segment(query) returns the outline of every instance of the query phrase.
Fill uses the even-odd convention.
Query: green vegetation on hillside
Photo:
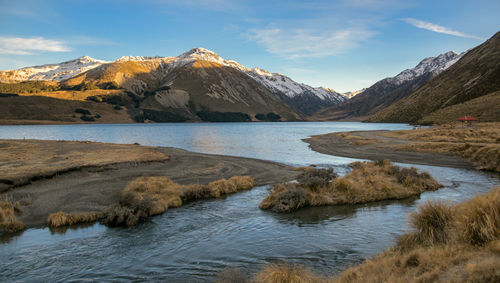
[[[53,82],[37,81],[25,81],[18,83],[0,83],[0,93],[10,94],[29,93],[36,93],[41,92],[56,91],[61,89],[61,84]]]
[[[239,112],[216,112],[218,111],[212,112],[213,111],[202,110],[204,111],[200,111],[196,112],[197,116],[203,121],[212,122],[247,122],[251,121],[251,119],[249,115],[245,113]]]
[[[163,111],[148,109],[143,109],[143,113],[139,114],[134,117],[134,121],[142,123],[146,120],[148,120],[156,122],[184,122],[188,120],[190,120],[189,119],[183,116],[170,111]]]
[[[255,115],[255,118],[261,121],[266,121],[275,122],[280,121],[281,116],[275,113],[271,112],[264,114],[260,113]]]

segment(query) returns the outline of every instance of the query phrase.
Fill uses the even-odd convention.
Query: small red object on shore
[[[461,121],[462,123],[462,128],[463,126],[464,121],[466,127],[471,127],[473,121],[478,121],[478,118],[477,118],[470,116],[467,115],[456,119],[457,121]]]

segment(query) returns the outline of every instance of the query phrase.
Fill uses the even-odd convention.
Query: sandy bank
[[[403,138],[383,136],[382,134],[390,131],[356,131],[345,133],[333,133],[315,136],[302,140],[308,143],[311,149],[318,152],[331,155],[354,158],[374,160],[380,160],[387,159],[394,162],[439,166],[462,168],[474,168],[472,164],[463,158],[453,154],[429,152],[421,152],[409,150],[403,150],[401,146],[410,144],[412,142]]]
[[[297,172],[293,171],[293,167],[273,162],[247,158],[195,153],[179,149],[162,147],[158,148],[129,145],[117,145],[115,146],[139,150],[145,150],[150,153],[152,158],[163,156],[162,160],[143,160],[135,163],[130,154],[127,160],[119,162],[108,160],[109,164],[103,163],[84,166],[58,174],[52,174],[49,178],[34,179],[28,184],[16,187],[11,187],[0,194],[0,198],[7,198],[21,203],[21,214],[17,217],[29,227],[45,225],[49,214],[60,211],[71,212],[101,212],[109,205],[117,202],[119,194],[131,180],[144,176],[164,176],[182,184],[196,183],[205,184],[212,181],[237,175],[247,175],[255,178],[255,185],[274,184],[293,179]],[[35,146],[41,146],[45,149],[43,156],[60,155],[71,155],[73,165],[83,164],[89,155],[71,154],[72,142],[59,142],[33,141],[28,142]],[[0,172],[7,172],[6,168],[12,165],[12,160],[5,160],[6,156],[13,157],[4,152],[8,148],[11,153],[15,151],[23,151],[25,141],[9,141],[9,147],[4,147],[0,156]],[[99,152],[101,156],[114,150],[113,145],[100,143],[83,143],[77,143],[80,152],[88,153]],[[40,165],[50,167],[54,160],[48,159],[32,159],[29,154],[24,154],[25,159],[15,161],[28,164],[30,160]],[[16,178],[23,178],[18,174]],[[0,179],[7,179],[4,175]],[[123,154],[127,155],[126,149]]]

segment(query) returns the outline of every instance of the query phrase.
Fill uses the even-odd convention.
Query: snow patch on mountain
[[[433,73],[437,75],[451,66],[461,58],[466,52],[459,54],[453,51],[450,51],[439,55],[440,56],[435,57],[429,57],[422,60],[416,67],[412,69],[408,69],[403,71],[396,76],[391,78],[387,78],[388,82],[396,85],[400,85],[407,81],[409,81],[428,73]]]
[[[60,81],[71,78],[76,75],[97,67],[108,62],[106,61],[94,59],[88,56],[84,56],[73,60],[64,62],[57,64],[50,64],[23,68],[18,70],[6,71],[3,73],[10,73],[8,81],[43,80]]]
[[[292,98],[304,95],[314,95],[326,102],[333,103],[339,103],[345,101],[347,98],[341,94],[329,88],[319,87],[315,88],[305,84],[299,83],[284,75],[277,73],[271,73],[265,70],[258,68],[248,68],[233,60],[226,60],[213,51],[203,48],[194,48],[176,57],[165,57],[127,56],[123,56],[112,62],[125,62],[129,61],[140,62],[144,62],[157,59],[164,60],[166,70],[170,71],[177,67],[193,63],[198,60],[213,62],[228,67],[238,69],[266,87],[272,92],[278,92]],[[12,81],[35,80],[41,80],[62,81],[110,62],[94,59],[88,56],[84,56],[80,58],[58,64],[52,64],[25,68],[13,71],[9,71],[8,80]]]
[[[360,94],[366,90],[366,88],[363,88],[363,89],[355,91],[351,91],[343,93],[340,94],[348,99],[350,99],[354,97],[359,94]]]
[[[118,62],[135,61],[146,61],[156,59],[160,59],[163,57],[157,56],[153,57],[145,56],[123,56],[118,59],[112,62]]]
[[[209,61],[228,67],[237,69],[245,73],[260,83],[273,92],[280,92],[291,98],[306,93],[310,93],[325,101],[328,101],[334,103],[339,103],[347,100],[342,95],[330,89],[321,87],[314,88],[305,84],[295,82],[295,81],[288,77],[278,73],[271,73],[263,69],[257,68],[250,69],[233,60],[227,60],[221,57],[215,52],[202,48],[195,48],[180,55],[177,64],[182,63],[186,64],[198,60]]]

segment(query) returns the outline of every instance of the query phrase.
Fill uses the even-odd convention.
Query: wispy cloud
[[[477,36],[471,35],[450,29],[439,25],[412,18],[403,18],[402,20],[418,28],[424,29],[435,32],[461,37],[468,38],[483,40],[483,38]]]
[[[361,28],[350,28],[334,31],[320,32],[309,30],[284,30],[277,28],[270,28],[266,29],[252,29],[248,32],[247,37],[265,47],[268,52],[287,57],[292,59],[304,57],[324,57],[338,54],[345,51],[359,46],[361,42],[365,41],[374,35],[374,32]]]
[[[63,41],[46,39],[42,37],[20,38],[22,37],[8,37],[0,36],[0,54],[23,55],[33,55],[37,52],[70,52],[71,48]]]

